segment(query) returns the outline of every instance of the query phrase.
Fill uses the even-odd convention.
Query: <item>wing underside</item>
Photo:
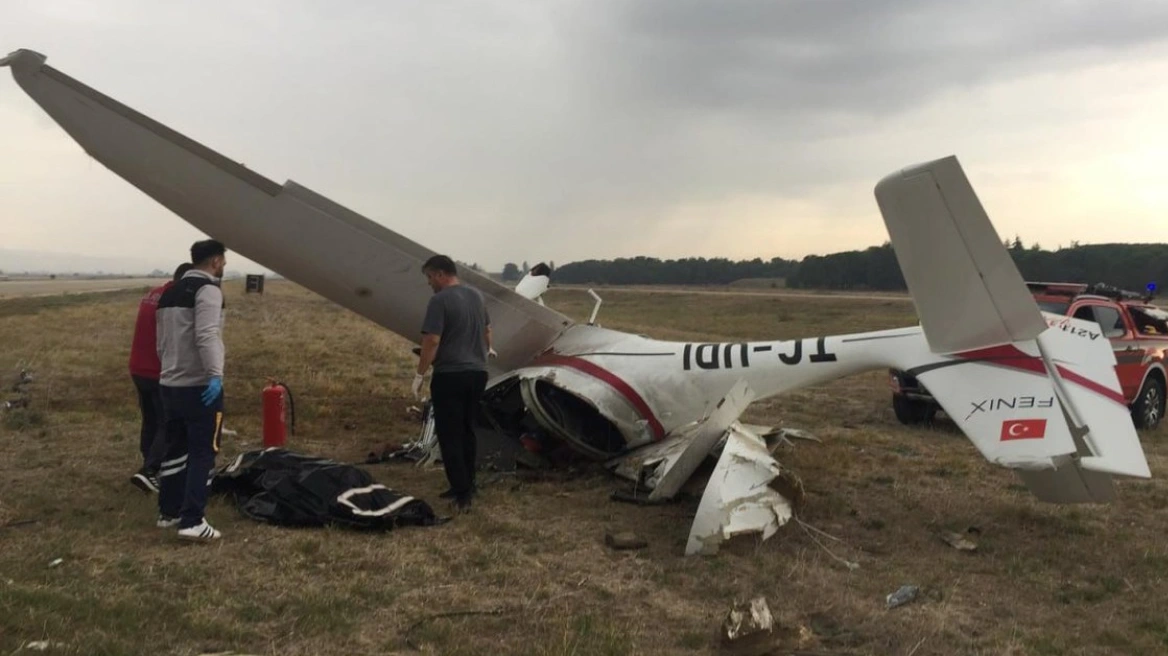
[[[44,64],[44,56],[22,49],[5,58],[18,84],[92,157],[192,225],[242,255],[416,343],[425,307],[432,293],[420,273],[421,264],[435,252],[292,181],[280,185]],[[464,268],[459,277],[484,292],[491,317],[498,368],[519,367],[547,347],[573,321],[560,313],[528,299],[482,275]]]

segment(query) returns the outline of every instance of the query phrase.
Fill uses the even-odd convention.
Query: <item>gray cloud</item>
[[[875,120],[920,106],[948,91],[1016,78],[1042,70],[1066,70],[1108,60],[1168,37],[1168,5],[1157,2],[1134,3],[1084,2],[1021,3],[1006,0],[964,3],[920,0],[853,0],[797,2],[706,2],[695,0],[651,0],[609,3],[580,53],[593,92],[607,97],[613,110],[658,119],[672,148],[704,156],[707,165],[699,167],[703,179],[726,177],[727,186],[739,180],[748,188],[789,189],[832,179],[824,168],[839,168],[838,153],[817,153],[818,141],[871,130]],[[658,137],[652,134],[641,151],[654,152]],[[707,134],[716,135],[716,146],[707,149]],[[760,179],[749,171],[771,171]],[[638,140],[636,129],[622,136]]]
[[[1099,63],[1138,60],[1140,49],[1168,42],[1168,6],[1160,2],[973,2],[866,0],[771,2],[672,0],[571,0],[323,3],[296,1],[209,2],[182,6],[138,0],[110,0],[98,10],[83,2],[42,4],[26,0],[6,12],[11,22],[0,30],[4,46],[40,48],[51,64],[274,179],[293,178],[428,245],[488,262],[549,256],[559,260],[634,252],[654,253],[679,208],[726,203],[750,194],[800,200],[863,182],[856,194],[874,212],[867,189],[887,168],[912,162],[920,152],[944,156],[960,138],[1051,130],[1078,109],[1074,96],[1038,119],[1023,107],[978,111],[985,86],[1052,71],[1069,74]],[[969,106],[948,124],[921,125],[915,142],[906,141],[901,118],[952,94],[964,94]],[[91,221],[121,221],[142,211],[129,190],[88,213]],[[0,92],[0,110],[34,112],[7,90]],[[693,219],[677,224],[702,255]]]
[[[860,115],[893,112],[947,88],[1028,72],[1038,65],[1057,65],[1057,59],[1088,53],[1100,57],[1168,38],[1168,5],[1161,2],[1067,2],[1021,3],[1010,0],[960,3],[934,0],[821,0],[802,2],[706,2],[695,0],[651,0],[616,4],[607,33],[611,40],[597,66],[602,70],[625,70],[626,89],[657,106],[765,112],[765,116],[837,110]]]

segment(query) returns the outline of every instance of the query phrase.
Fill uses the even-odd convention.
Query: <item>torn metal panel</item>
[[[615,475],[628,479],[651,490],[655,488],[661,477],[669,467],[669,463],[676,461],[697,435],[698,424],[693,424],[676,431],[664,440],[638,449],[632,453],[610,460],[606,465]]]
[[[771,437],[776,431],[775,427],[771,426],[767,426],[742,422],[740,422],[743,428],[765,439]]]
[[[664,468],[658,467],[659,479],[649,497],[650,501],[671,498],[691,476],[722,436],[726,434],[731,425],[754,399],[754,394],[745,381],[739,380],[718,404],[708,418],[700,424],[693,439],[689,442],[685,449],[675,455],[673,461],[664,463]]]
[[[675,431],[663,441],[637,450],[634,454],[610,461],[609,465],[616,474],[629,479],[651,490],[648,500],[657,501],[673,498],[715,447],[724,442],[727,431],[753,399],[753,392],[744,381],[738,381],[707,416]]]
[[[712,555],[717,553],[722,542],[742,533],[761,532],[763,539],[767,539],[792,517],[792,507],[786,498],[768,486],[769,482],[781,473],[779,465],[770,454],[763,439],[738,425],[732,425],[728,432],[726,445],[706,487],[692,526],[685,555]]]
[[[773,644],[775,621],[765,598],[760,596],[750,600],[748,604],[736,603],[723,622],[721,640],[722,644],[737,651],[748,651],[761,654],[770,653],[775,645]]]

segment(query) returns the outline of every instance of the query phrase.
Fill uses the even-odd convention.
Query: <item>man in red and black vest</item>
[[[156,344],[156,312],[160,296],[183,276],[193,265],[184,262],[176,270],[172,279],[161,286],[150,290],[140,301],[129,360],[129,370],[138,395],[138,403],[141,413],[140,450],[144,465],[131,477],[131,482],[145,492],[158,492],[158,471],[166,450],[164,417],[159,382],[161,367]]]

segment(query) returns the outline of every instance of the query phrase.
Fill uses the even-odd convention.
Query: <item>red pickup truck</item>
[[[1168,358],[1168,312],[1150,304],[1154,287],[1150,286],[1148,294],[1137,294],[1101,284],[1092,285],[1065,283],[1027,283],[1040,308],[1048,312],[1096,322],[1112,344],[1116,359],[1116,372],[1136,428],[1155,429],[1165,414]],[[890,384],[893,394],[893,408],[898,421],[907,425],[931,422],[939,406],[922,384],[904,372],[896,369],[890,371]]]

